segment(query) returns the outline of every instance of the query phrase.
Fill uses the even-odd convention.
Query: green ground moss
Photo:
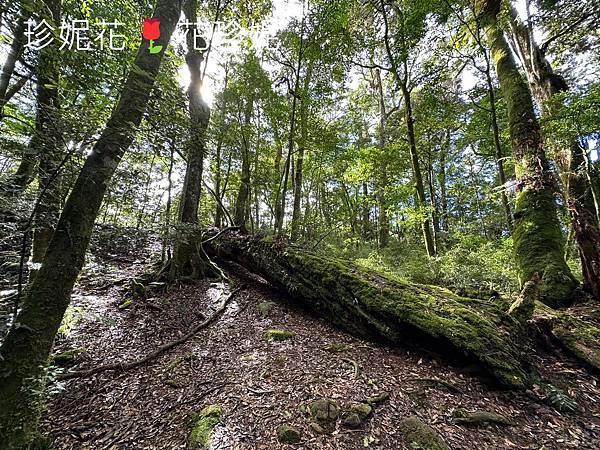
[[[192,449],[208,447],[214,428],[221,422],[222,408],[218,405],[210,405],[206,407],[196,415],[188,440],[188,448]]]
[[[290,331],[275,329],[268,329],[264,334],[264,338],[269,341],[283,341],[288,340],[294,337],[296,333]]]

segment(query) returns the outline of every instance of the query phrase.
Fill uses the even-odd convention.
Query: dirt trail
[[[238,295],[218,321],[183,345],[157,358],[150,364],[125,372],[108,372],[65,382],[49,400],[42,430],[55,436],[56,449],[185,449],[191,414],[214,402],[223,406],[223,424],[217,427],[212,449],[267,449],[290,448],[317,449],[414,449],[402,440],[397,425],[402,418],[415,414],[438,431],[452,449],[600,449],[600,393],[596,379],[568,359],[563,363],[548,355],[543,363],[547,370],[562,379],[583,409],[580,415],[563,414],[525,394],[495,389],[456,364],[424,352],[386,348],[351,337],[314,318],[261,283],[249,283]],[[182,335],[216,307],[220,286],[205,282],[173,288],[146,301],[136,300],[127,309],[118,308],[129,295],[123,286],[111,286],[108,268],[84,275],[75,295],[72,328],[66,337],[58,337],[55,355],[70,349],[85,349],[68,368],[84,369],[103,363],[140,357],[162,344]],[[361,400],[384,391],[392,395],[358,431],[339,427],[330,435],[316,435],[300,405],[319,398],[334,398],[342,403]],[[513,427],[486,426],[475,429],[455,424],[451,417],[456,408],[494,411],[514,421]],[[302,442],[296,446],[278,444],[275,429],[282,423],[298,426],[303,432]],[[293,339],[272,343],[264,339],[265,331],[273,328],[295,332]],[[120,279],[141,268],[113,265],[113,279]],[[266,318],[257,306],[264,302],[275,302]],[[450,383],[456,390],[424,380],[434,378]]]

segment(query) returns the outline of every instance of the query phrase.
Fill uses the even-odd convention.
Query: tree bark
[[[427,204],[427,200],[425,194],[424,184],[417,151],[414,127],[414,119],[412,109],[412,104],[410,92],[405,79],[400,82],[405,104],[405,116],[411,161],[416,193],[416,203],[418,210]],[[431,230],[429,214],[424,219],[420,221],[426,249],[428,256],[435,256],[435,248]],[[407,70],[406,63],[405,70]]]
[[[301,203],[302,193],[303,173],[304,157],[308,139],[308,106],[310,102],[309,93],[309,88],[312,76],[313,67],[313,63],[309,61],[306,72],[304,77],[300,103],[300,139],[298,147],[298,152],[296,160],[294,180],[294,196],[292,217],[291,236],[292,242],[297,240],[299,236],[301,215]]]
[[[286,247],[250,238],[231,235],[221,239],[207,250],[218,256],[236,261],[251,271],[260,275],[276,287],[283,290],[301,305],[342,329],[358,337],[399,345],[410,343],[421,346],[425,344],[474,358],[502,384],[515,388],[521,388],[527,384],[526,364],[521,355],[523,343],[516,339],[518,324],[506,316],[503,309],[487,300],[465,299],[439,287],[414,284],[386,277],[354,265],[350,262],[322,256],[291,246]]]
[[[571,303],[573,291],[578,285],[563,257],[563,237],[558,220],[554,195],[556,186],[548,165],[541,139],[539,123],[535,115],[531,94],[519,71],[507,42],[497,22],[497,16],[500,10],[501,0],[487,0],[483,13],[483,19],[492,56],[503,93],[508,106],[511,142],[516,166],[517,188],[513,235],[517,271],[521,285],[532,278],[533,274],[537,272],[541,275],[540,296],[542,301],[551,307],[565,306]]]
[[[187,154],[187,163],[180,203],[177,239],[169,269],[169,280],[175,280],[188,275],[194,278],[202,278],[210,272],[210,267],[197,238],[198,210],[201,193],[204,158],[206,153],[206,134],[210,119],[210,109],[202,97],[201,90],[203,81],[201,67],[203,56],[195,47],[193,31],[191,29],[186,36],[186,42],[187,48],[186,61],[190,76],[190,83],[188,87],[189,119],[189,136]],[[185,0],[183,8],[188,23],[197,23],[197,0]]]
[[[288,150],[282,176],[282,182],[276,196],[275,223],[276,235],[282,235],[283,231],[283,224],[285,215],[287,190],[289,179],[290,168],[292,163],[294,145],[296,129],[296,120],[298,93],[300,78],[300,72],[302,67],[304,56],[304,35],[305,19],[303,11],[298,52],[298,58],[294,75],[294,87],[291,93],[293,97],[292,101],[290,123],[290,129],[288,139]]]
[[[40,50],[36,70],[37,81],[36,118],[35,132],[31,139],[29,146],[29,155],[36,155],[39,160],[38,178],[39,182],[39,194],[40,198],[34,216],[34,228],[31,261],[36,265],[41,263],[54,232],[60,214],[62,198],[61,179],[58,173],[61,159],[61,150],[64,148],[60,126],[59,102],[60,60],[59,53],[49,46]],[[61,4],[60,0],[46,0],[45,5],[51,15],[51,19],[56,25],[60,23],[60,14]]]
[[[9,331],[0,349],[0,448],[13,448],[26,447],[35,436],[40,409],[40,394],[45,384],[47,364],[55,336],[69,303],[73,286],[82,267],[94,224],[109,182],[122,157],[132,142],[137,128],[141,121],[163,56],[180,15],[181,5],[179,1],[159,0],[153,16],[159,19],[161,24],[161,35],[154,44],[164,46],[160,54],[149,54],[149,41],[143,41],[124,86],[120,99],[109,119],[107,125],[86,161],[68,198],[54,234],[37,275],[30,285],[21,310],[15,320],[15,326]]]
[[[2,116],[2,111],[5,105],[8,101],[7,95],[9,91],[9,84],[14,73],[16,64],[22,53],[25,42],[25,25],[26,15],[22,12],[21,12],[16,22],[14,29],[12,42],[5,62],[0,73],[0,119]]]
[[[578,141],[574,140],[566,148],[562,148],[557,162],[561,172],[573,229],[578,246],[584,281],[584,288],[600,301],[600,240],[598,217],[593,193],[587,173],[587,162],[584,150]],[[543,113],[550,114],[560,109],[560,105],[553,105],[550,101],[554,95],[568,91],[568,86],[564,77],[554,72],[551,65],[535,41],[529,29],[518,20],[518,15],[515,9],[511,7],[510,12],[510,27],[513,39],[519,51],[524,68],[525,67],[529,83]]]
[[[490,104],[490,114],[495,154],[496,162],[501,190],[501,199],[505,215],[508,230],[512,233],[513,223],[513,218],[508,197],[506,193],[506,187],[507,179],[504,167],[502,147],[500,139],[500,135],[498,123],[496,101],[495,93],[490,71],[490,62],[486,52],[485,52],[486,68],[485,73],[488,92],[488,97]]]
[[[254,100],[254,93],[252,93],[248,99],[244,108],[244,121],[240,124],[240,128],[242,157],[242,165],[240,177],[240,184],[235,204],[234,217],[234,224],[239,227],[242,232],[247,232],[248,211],[250,196],[251,160],[250,156],[251,134],[251,123]]]
[[[379,239],[379,247],[386,248],[389,244],[389,220],[387,208],[388,205],[386,192],[388,188],[388,183],[387,162],[385,156],[387,125],[387,112],[386,108],[381,74],[379,69],[375,69],[374,74],[375,82],[378,95],[379,117],[379,127],[378,134],[380,153],[382,156],[376,176],[377,188],[376,187],[379,213],[378,217]]]

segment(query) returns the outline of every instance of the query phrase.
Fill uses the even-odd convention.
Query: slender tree
[[[161,34],[154,44],[163,46],[158,54],[149,53],[149,41],[143,40],[123,88],[121,96],[105,128],[86,161],[68,198],[38,273],[29,287],[21,309],[0,350],[0,448],[9,449],[27,447],[35,437],[40,409],[40,394],[44,386],[46,368],[56,334],[69,303],[74,283],[83,265],[93,226],[109,182],[122,157],[134,139],[135,132],[141,121],[164,54],[181,12],[181,1],[159,0],[153,16],[160,20]]]
[[[201,192],[204,160],[206,153],[206,134],[210,119],[210,108],[203,99],[201,91],[203,80],[201,66],[203,59],[202,53],[195,49],[194,34],[190,29],[186,36],[186,42],[187,48],[186,61],[190,76],[190,83],[188,87],[188,99],[190,120],[189,129],[189,138],[187,152],[187,164],[179,211],[179,231],[170,266],[169,278],[172,280],[185,276],[200,278],[212,273],[211,266],[199,243],[199,237],[196,228],[198,221],[198,210]],[[197,0],[186,0],[183,7],[187,22],[194,25],[197,21]]]

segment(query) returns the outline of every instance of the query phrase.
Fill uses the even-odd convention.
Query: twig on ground
[[[196,326],[185,335],[178,339],[163,345],[142,358],[127,362],[119,362],[102,365],[86,370],[68,372],[57,376],[57,380],[65,380],[75,378],[87,377],[101,372],[113,370],[129,370],[144,364],[150,361],[165,352],[187,341],[201,330],[207,327],[219,317],[225,310],[227,306],[232,299],[244,286],[240,286],[232,291],[221,303],[217,309],[212,315]]]
[[[351,359],[347,358],[342,358],[342,361],[350,363],[353,367],[354,371],[353,372],[353,376],[354,378],[358,378],[360,373],[360,369],[359,364],[355,361]]]

